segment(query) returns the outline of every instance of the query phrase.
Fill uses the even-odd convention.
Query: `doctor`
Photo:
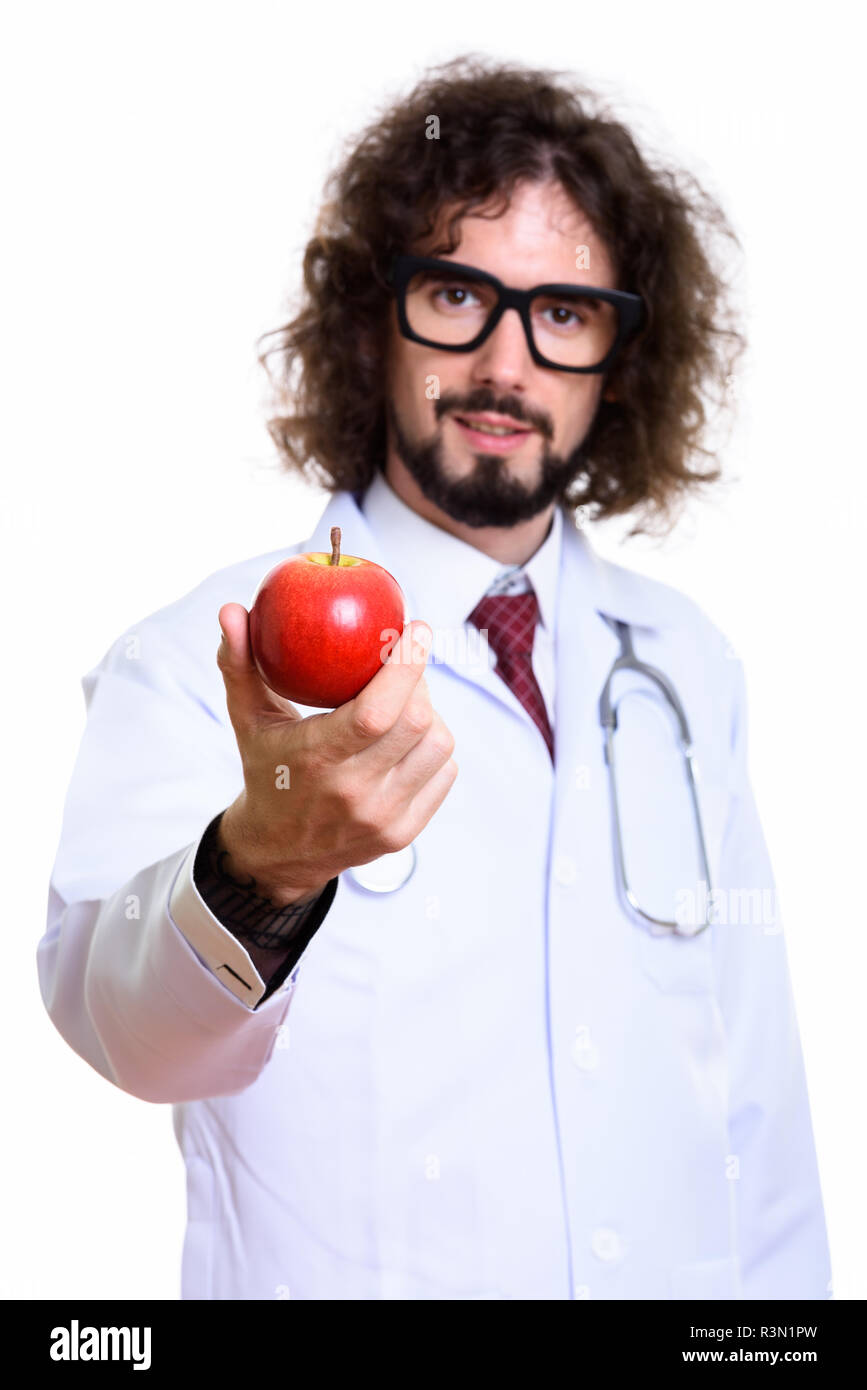
[[[544,74],[478,67],[433,78],[380,120],[342,169],[332,227],[307,248],[308,309],[285,340],[303,366],[307,410],[271,423],[290,467],[314,444],[333,495],[310,538],[226,569],[120,636],[83,682],[89,717],[67,799],[37,967],[46,1010],[70,1046],[111,1083],[144,1100],[171,1105],[188,1182],[181,1297],[209,1299],[823,1299],[830,1296],[829,1256],[801,1049],[771,867],[749,780],[744,672],[724,636],[688,596],[597,556],[571,516],[577,499],[596,501],[600,515],[665,502],[695,480],[685,469],[687,432],[671,423],[691,362],[710,374],[709,323],[684,309],[714,286],[684,200],[644,163],[622,126],[590,115]],[[407,595],[407,627],[389,659],[356,699],[331,712],[292,706],[265,689],[250,660],[247,615],[259,579],[285,555],[329,548],[337,524],[344,550],[386,566]],[[620,647],[625,623],[636,655],[672,682],[689,722],[706,859],[701,859],[675,723],[652,681],[625,670],[617,687],[617,822],[597,703]],[[620,881],[614,829],[623,837],[631,896]],[[439,112],[443,140],[424,138],[427,112]],[[459,204],[465,188],[486,192],[470,209]],[[290,788],[274,785],[278,765],[291,767]],[[652,929],[677,913],[684,930]]]

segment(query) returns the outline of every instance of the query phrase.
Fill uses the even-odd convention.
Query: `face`
[[[455,353],[412,342],[400,335],[395,304],[391,312],[387,400],[387,477],[402,495],[419,490],[430,505],[461,525],[471,527],[514,527],[546,512],[582,468],[581,446],[590,429],[606,382],[602,374],[568,373],[534,363],[517,312],[506,309],[493,333],[472,353]],[[558,183],[518,185],[506,211],[496,219],[473,214],[461,220],[459,245],[447,256],[436,239],[410,249],[417,255],[435,255],[485,270],[516,289],[558,282],[617,289],[615,271],[604,244]],[[485,437],[460,422],[481,412],[505,416],[530,429],[516,438]],[[431,377],[438,383],[439,397],[429,398]],[[575,263],[580,245],[589,248],[578,268]]]

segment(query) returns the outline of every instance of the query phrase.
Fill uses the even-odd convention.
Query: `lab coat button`
[[[598,1259],[605,1261],[611,1261],[619,1258],[622,1253],[621,1241],[617,1232],[609,1228],[599,1228],[593,1232],[591,1240],[591,1248]]]
[[[571,857],[563,855],[558,857],[554,866],[554,876],[557,882],[563,885],[571,885],[575,880],[577,872],[575,862]]]

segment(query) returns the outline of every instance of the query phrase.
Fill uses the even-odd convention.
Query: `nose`
[[[529,349],[522,321],[517,309],[507,308],[502,315],[495,329],[472,356],[472,376],[474,381],[500,387],[504,390],[520,391],[534,365]]]

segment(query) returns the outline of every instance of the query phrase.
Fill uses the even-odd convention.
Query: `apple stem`
[[[330,564],[335,565],[339,565],[340,555],[341,529],[342,528],[335,526],[331,528],[330,536],[332,547],[332,554],[330,558]]]

